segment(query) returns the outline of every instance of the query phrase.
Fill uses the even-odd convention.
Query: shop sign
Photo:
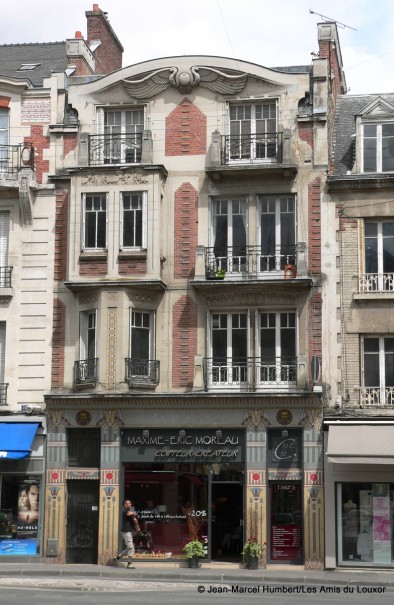
[[[122,452],[124,461],[164,462],[168,461],[191,462],[199,461],[212,462],[244,462],[244,455],[245,437],[243,431],[235,430],[211,430],[189,429],[181,430],[165,429],[161,430],[157,429],[124,430],[122,434]]]

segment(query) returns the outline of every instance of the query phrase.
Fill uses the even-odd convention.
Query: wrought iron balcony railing
[[[125,358],[126,370],[125,379],[127,383],[135,385],[135,384],[146,385],[155,385],[159,384],[160,378],[160,362],[156,360],[150,360],[135,358]]]
[[[394,273],[363,273],[359,275],[359,293],[373,293],[394,292]]]
[[[282,133],[273,133],[238,135],[227,135],[223,137],[222,144],[222,161],[224,165],[234,162],[264,162],[268,163],[281,162],[282,152]]]
[[[142,144],[142,133],[133,133],[135,134],[102,135],[89,135],[89,166],[96,166],[110,164],[137,164],[141,162]]]
[[[98,358],[93,358],[74,362],[74,385],[77,386],[87,385],[91,386],[95,386],[97,382]]]
[[[221,249],[214,247],[205,248],[205,267],[207,279],[222,277],[227,274],[232,275],[243,273],[256,276],[271,273],[277,273],[282,272],[280,276],[287,277],[286,268],[292,267],[295,277],[296,265],[296,245],[290,246],[258,246],[232,247]]]
[[[394,406],[394,387],[360,387],[360,403],[362,407],[379,406]]]
[[[13,267],[10,267],[0,266],[0,288],[10,288],[11,286],[11,276]],[[0,294],[1,296],[1,292],[0,290]]]
[[[27,143],[16,145],[0,145],[0,174],[15,174],[24,168],[34,170],[34,149],[32,145]]]
[[[7,395],[8,383],[0,383],[0,406],[3,406],[7,405]]]
[[[204,386],[205,390],[229,389],[253,391],[275,390],[285,390],[297,386],[297,357],[260,357],[256,358],[233,359],[229,358],[204,358],[203,365]]]

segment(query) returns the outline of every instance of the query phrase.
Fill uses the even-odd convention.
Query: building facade
[[[327,305],[327,325],[331,328],[332,383],[332,406],[325,411],[326,467],[326,566],[393,567],[393,489],[391,467],[393,460],[393,328],[392,324],[393,262],[393,169],[394,95],[362,95],[338,98],[334,143],[333,168],[328,185],[330,200],[326,205],[328,225],[327,232],[338,236],[328,244],[332,254],[331,267],[339,267],[337,275],[333,272],[327,282],[328,291],[337,295]]]
[[[48,427],[44,556],[59,562],[110,562],[118,550],[119,515],[123,498],[132,498],[145,532],[136,547],[139,560],[182,560],[184,543],[196,536],[205,542],[207,560],[239,560],[244,539],[255,539],[263,546],[265,562],[298,564],[317,570],[324,564],[324,510],[322,409],[327,390],[322,373],[321,197],[327,184],[328,154],[336,97],[345,84],[335,23],[318,25],[319,56],[309,66],[269,69],[242,61],[206,56],[175,57],[140,63],[99,78],[69,77],[66,102],[76,120],[66,148],[63,124],[57,124],[57,145],[64,150],[61,166],[51,175],[56,187],[55,264],[52,355],[52,389],[46,397]]]

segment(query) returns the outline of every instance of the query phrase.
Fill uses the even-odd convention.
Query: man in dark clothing
[[[135,551],[133,539],[133,531],[139,532],[140,530],[136,513],[134,512],[132,504],[130,500],[126,499],[123,505],[124,509],[122,515],[121,536],[126,546],[122,552],[114,559],[117,563],[126,552],[128,557],[132,557]],[[135,569],[130,561],[126,567]]]

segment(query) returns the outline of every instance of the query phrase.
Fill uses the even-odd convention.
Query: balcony
[[[131,386],[155,386],[159,384],[160,378],[160,362],[156,360],[150,360],[135,358],[125,358],[125,381]]]
[[[251,134],[234,136],[232,135],[222,136],[222,164],[227,165],[234,162],[251,162],[280,163],[282,160],[282,133],[277,133]]]
[[[305,362],[296,357],[249,357],[242,360],[235,360],[231,358],[203,358],[203,374],[204,390],[209,391],[219,391],[228,390],[254,392],[273,391],[289,392],[295,389],[305,389],[307,386]]]
[[[205,248],[205,274],[207,279],[222,277],[238,276],[242,273],[253,276],[257,278],[264,278],[273,273],[280,277],[296,277],[297,272],[296,257],[296,245],[291,246],[271,247],[265,246],[247,246],[243,248],[235,247],[231,247],[221,250],[211,247]]]
[[[31,144],[24,143],[17,145],[0,145],[0,177],[3,175],[14,175],[23,169],[27,169],[34,170],[34,149]]]
[[[385,406],[394,407],[394,387],[360,387],[360,403],[361,407]]]
[[[89,135],[88,142],[88,150],[89,166],[96,166],[118,164],[140,164],[142,160],[142,149],[143,133],[136,133],[132,134],[106,135],[105,134],[93,135]]]
[[[91,359],[81,360],[74,362],[74,387],[94,387],[97,383],[98,358],[93,358]]]
[[[363,273],[359,275],[359,294],[376,293],[394,293],[394,273]]]
[[[7,404],[7,395],[8,383],[0,383],[0,406],[6,406]]]

